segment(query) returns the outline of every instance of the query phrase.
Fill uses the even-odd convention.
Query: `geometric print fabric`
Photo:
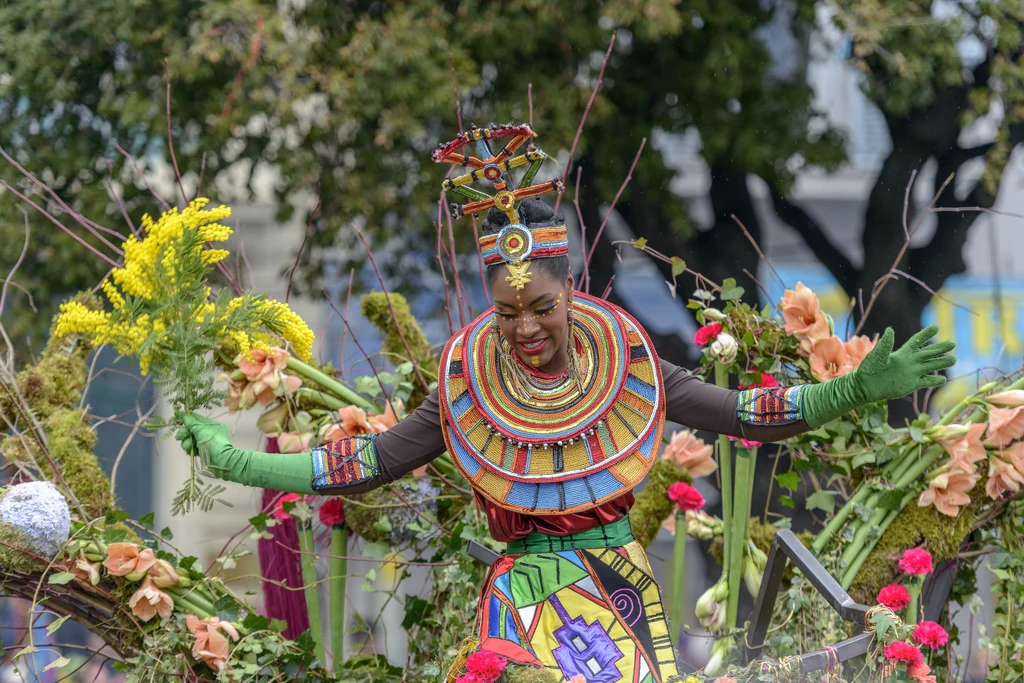
[[[492,568],[480,599],[479,618],[481,648],[495,651],[517,662],[544,666],[566,681],[579,674],[596,683],[663,683],[678,675],[659,587],[652,577],[641,547],[633,542],[621,548],[575,550],[501,557]]]

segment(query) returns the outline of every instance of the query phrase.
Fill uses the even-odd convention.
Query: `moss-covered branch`
[[[407,359],[427,375],[432,376],[436,375],[437,361],[425,336],[411,311],[407,301],[401,294],[374,292],[362,296],[360,306],[363,316],[385,335],[381,349],[391,359]],[[407,407],[412,411],[421,404],[428,394],[427,389],[418,382],[414,382],[414,387]]]

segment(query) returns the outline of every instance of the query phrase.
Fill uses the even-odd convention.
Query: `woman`
[[[821,384],[733,391],[710,385],[658,357],[644,330],[629,314],[605,301],[574,291],[563,220],[539,199],[523,200],[513,223],[505,212],[491,209],[480,241],[495,306],[448,341],[441,360],[439,388],[412,415],[384,433],[352,437],[306,453],[272,455],[233,448],[226,427],[200,416],[189,416],[179,437],[187,451],[203,454],[215,474],[230,481],[291,492],[327,495],[361,493],[395,480],[448,450],[485,509],[493,538],[508,544],[506,552],[492,567],[482,593],[478,614],[480,646],[520,662],[546,666],[567,679],[581,673],[588,681],[668,681],[678,674],[660,594],[642,548],[632,538],[627,513],[634,501],[632,491],[656,459],[665,419],[691,427],[759,441],[778,441],[819,426],[864,403],[900,397],[918,389],[943,384],[944,378],[931,373],[954,365],[952,341],[926,345],[936,328],[924,329],[893,354],[890,328],[855,372]]]

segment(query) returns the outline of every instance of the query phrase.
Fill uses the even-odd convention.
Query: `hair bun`
[[[535,196],[522,200],[517,210],[522,221],[528,227],[539,227],[559,225],[564,224],[564,218],[545,202]],[[509,220],[506,214],[496,207],[488,210],[486,217],[482,224],[482,235],[489,235],[498,233],[502,228],[509,224]]]

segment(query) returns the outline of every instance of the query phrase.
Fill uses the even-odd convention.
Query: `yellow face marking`
[[[519,290],[525,289],[526,285],[531,281],[531,274],[529,273],[530,261],[518,261],[506,263],[506,267],[511,274],[504,279],[513,287]]]

